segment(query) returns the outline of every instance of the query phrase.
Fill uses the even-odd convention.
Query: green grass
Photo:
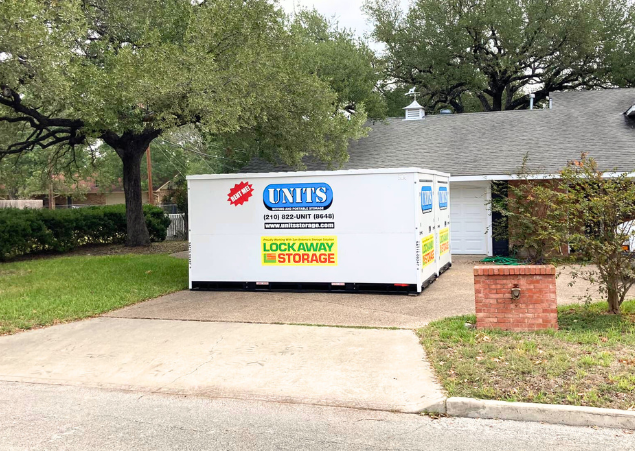
[[[108,256],[75,256],[0,264],[0,334],[4,334],[89,317],[168,293],[187,288],[187,261],[164,255],[129,255]]]
[[[465,322],[476,323],[473,315],[443,319],[417,331],[440,380],[450,396],[455,396],[513,401],[577,405],[623,409],[635,409],[635,300],[623,304],[623,314],[619,316],[606,314],[606,302],[587,306],[567,306],[559,309],[559,330],[530,333],[516,333],[501,331],[467,329]]]

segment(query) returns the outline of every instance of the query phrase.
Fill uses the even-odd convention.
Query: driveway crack
[[[214,352],[216,346],[222,342],[224,338],[222,335],[212,346],[209,352],[211,354],[210,358],[199,365],[191,371],[185,374],[179,376],[167,384],[162,386],[151,393],[157,393],[173,384],[179,380],[183,378],[191,375],[198,371],[199,369],[213,361],[215,357]]]

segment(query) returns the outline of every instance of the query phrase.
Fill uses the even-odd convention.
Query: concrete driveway
[[[309,324],[405,328],[412,329],[423,326],[431,321],[451,316],[474,313],[473,267],[481,257],[455,255],[453,267],[418,296],[320,293],[219,292],[182,291],[109,313],[109,317],[164,319],[202,321],[221,321],[255,323]],[[579,280],[573,287],[568,286],[571,280],[570,271],[566,270],[557,278],[558,304],[580,303],[579,296],[584,295],[588,285]]]
[[[455,259],[455,266],[419,297],[408,296],[275,293],[179,292],[111,313],[103,317],[8,336],[0,337],[0,381],[52,384],[130,390],[143,393],[163,393],[221,398],[247,399],[409,412],[437,409],[442,401],[443,393],[428,364],[418,339],[412,330],[361,329],[254,323],[292,323],[415,328],[435,319],[473,311],[473,259]],[[572,302],[576,293],[566,286],[566,279],[560,278],[560,303]]]
[[[128,390],[144,393],[158,393],[298,403],[407,412],[417,412],[439,406],[443,399],[442,388],[436,383],[415,333],[405,330],[378,330],[276,325],[106,318],[102,317],[8,336],[0,337],[0,381],[52,384]]]

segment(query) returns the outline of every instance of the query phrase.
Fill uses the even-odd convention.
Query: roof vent
[[[632,105],[624,114],[628,117],[632,119],[635,119],[635,105]]]
[[[418,93],[415,92],[415,87],[413,87],[404,95],[409,96],[414,96],[414,100],[411,104],[404,108],[405,112],[405,120],[421,120],[425,118],[425,112],[423,107],[417,102],[416,98]]]

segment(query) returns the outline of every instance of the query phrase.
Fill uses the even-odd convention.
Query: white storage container
[[[380,291],[416,293],[437,276],[436,241],[432,233],[432,262],[424,265],[424,246],[429,252],[430,244],[425,240],[436,228],[435,221],[436,207],[432,205],[429,213],[423,214],[424,202],[430,201],[430,195],[422,200],[423,186],[430,186],[432,199],[438,199],[434,177],[448,178],[446,174],[414,168],[365,170],[250,174],[197,175],[188,177],[190,245],[190,289],[294,289],[344,291]]]

